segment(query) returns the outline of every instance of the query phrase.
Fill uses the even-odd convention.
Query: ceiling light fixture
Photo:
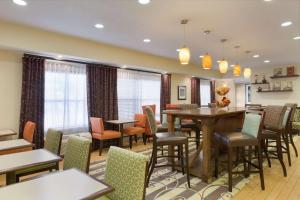
[[[151,41],[151,39],[147,38],[143,40],[145,43],[150,43]]]
[[[250,78],[252,73],[251,68],[245,68],[244,71],[244,77],[246,78]]]
[[[181,51],[179,50],[181,49],[176,49],[177,52]]]
[[[230,67],[234,67],[236,65],[232,64],[231,63]]]
[[[213,63],[212,58],[208,53],[208,51],[202,58],[202,68],[205,69],[211,69],[212,67],[212,61]],[[206,37],[210,34],[211,31],[209,30],[208,30],[204,31],[205,38]]]
[[[252,56],[254,57],[252,58],[259,58],[261,56],[257,54]]]
[[[238,61],[233,68],[233,76],[240,76],[241,72],[241,67],[238,63]],[[238,46],[233,47],[237,50],[237,55],[238,53],[238,49],[241,47],[237,45]]]
[[[13,0],[13,4],[14,3],[21,6],[26,6],[27,4],[27,2],[23,0]]]
[[[227,73],[228,67],[228,63],[225,59],[224,56],[223,54],[223,59],[219,62],[219,69],[220,73]],[[223,48],[223,49],[222,51],[224,55],[225,50],[224,52],[224,45],[225,47],[224,43],[228,40],[226,39],[222,39],[221,42],[223,45],[222,44]]]
[[[180,62],[182,65],[186,65],[189,64],[190,57],[191,55],[190,56],[190,51],[188,47],[187,48],[185,44],[186,38],[186,25],[188,22],[188,20],[184,19],[185,20],[181,20],[181,23],[184,27],[184,44],[182,48],[180,49],[179,54],[179,58]]]
[[[56,59],[57,58],[58,59],[62,59],[64,57],[61,55],[57,55]]]
[[[270,61],[268,60],[263,61],[266,63],[270,63]]]
[[[139,3],[143,5],[146,5],[150,3],[150,0],[138,0]]]
[[[271,2],[273,0],[263,0],[266,2]]]
[[[104,27],[104,25],[102,24],[95,24],[94,27],[98,29],[103,29]]]
[[[288,22],[284,22],[280,25],[283,27],[287,27],[293,24],[292,23],[291,21],[286,21]]]
[[[292,39],[296,40],[300,40],[300,36],[297,36]]]
[[[205,56],[203,55],[198,56],[201,58],[202,58]]]

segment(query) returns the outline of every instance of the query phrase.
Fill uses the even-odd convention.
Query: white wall
[[[18,132],[19,118],[20,107],[21,91],[22,67],[22,55],[18,53],[7,51],[0,51],[0,95],[1,93],[0,100],[0,129],[12,129]]]
[[[180,74],[172,74],[171,77],[171,103],[176,104],[190,104],[191,102],[191,77],[189,76],[184,75]],[[178,86],[186,86],[187,92],[187,99],[185,100],[178,100]]]
[[[272,77],[274,68],[278,68],[279,67],[275,67],[271,68],[265,68],[253,69],[252,77],[251,78],[253,83],[254,81],[254,75],[257,74],[259,75],[259,80],[260,82],[263,74],[265,75],[268,82],[281,81],[292,81],[293,83],[293,92],[278,92],[262,93],[258,93],[256,92],[258,87],[257,85],[252,85],[252,103],[256,103],[264,105],[281,105],[289,102],[290,103],[298,103],[299,106],[300,104],[300,77],[292,78],[274,79],[270,79],[270,75]],[[297,64],[295,70],[295,74],[300,74],[300,64]],[[284,72],[285,74],[285,69]]]
[[[215,88],[221,87],[225,84],[226,86],[230,88],[230,90],[228,94],[227,95],[227,99],[228,97],[231,102],[229,106],[230,107],[235,107],[236,105],[236,99],[235,84],[233,79],[217,79],[216,82]],[[216,100],[220,100],[221,98],[217,93],[216,96]]]
[[[245,93],[246,92],[245,89],[245,84],[243,83],[237,83],[236,85],[235,83],[236,97],[236,106],[239,107],[244,107],[246,102]]]

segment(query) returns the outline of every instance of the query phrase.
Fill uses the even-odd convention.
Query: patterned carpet
[[[155,169],[155,170],[151,177],[151,181],[149,186],[146,191],[146,200],[203,200],[208,200],[229,199],[239,192],[251,179],[253,176],[246,178],[242,176],[235,176],[233,179],[233,183],[234,187],[232,193],[228,192],[227,183],[227,174],[223,174],[216,180],[215,180],[210,184],[201,181],[201,179],[191,176],[191,183],[192,187],[189,189],[186,183],[186,176],[182,175],[182,173],[175,171],[173,173],[169,167]],[[92,162],[90,168],[90,175],[100,180],[104,179],[105,169],[105,161]],[[151,152],[151,148],[147,150],[139,153],[150,156]],[[195,151],[195,145],[190,145],[190,151]],[[159,164],[160,163],[166,162],[166,159],[163,158],[159,160]],[[238,166],[237,169],[242,171],[242,166]]]

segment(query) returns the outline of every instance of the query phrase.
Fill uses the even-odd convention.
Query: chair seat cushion
[[[292,124],[292,128],[295,130],[300,130],[300,122],[293,122]]]
[[[93,133],[93,138],[101,140],[114,139],[119,138],[121,137],[121,133],[117,131],[111,130],[104,130],[106,131],[102,131],[104,132],[100,134],[101,133]]]
[[[237,146],[258,145],[258,139],[253,136],[245,134],[241,132],[229,132],[227,133],[215,133],[215,138],[220,141],[221,141],[227,145],[232,147]]]
[[[261,134],[261,138],[264,139],[276,139],[278,134],[277,132],[269,130],[263,129],[265,130],[262,130]]]
[[[169,145],[184,144],[188,141],[187,136],[180,132],[179,133],[177,132],[173,133],[166,132],[162,133],[156,133],[157,141],[157,145]]]
[[[124,134],[128,135],[132,135],[143,134],[145,132],[145,128],[139,127],[127,127],[129,128],[125,128],[123,132]]]

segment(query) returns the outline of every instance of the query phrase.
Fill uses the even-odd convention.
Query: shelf
[[[250,83],[253,85],[269,85],[271,83],[266,82],[268,83],[264,83],[260,82],[262,83]]]
[[[261,93],[274,92],[291,92],[294,90],[263,90],[262,91],[258,91],[256,92]]]
[[[269,78],[273,79],[286,78],[300,77],[298,76],[300,75],[296,74],[294,75],[290,75],[276,76],[272,76]]]

